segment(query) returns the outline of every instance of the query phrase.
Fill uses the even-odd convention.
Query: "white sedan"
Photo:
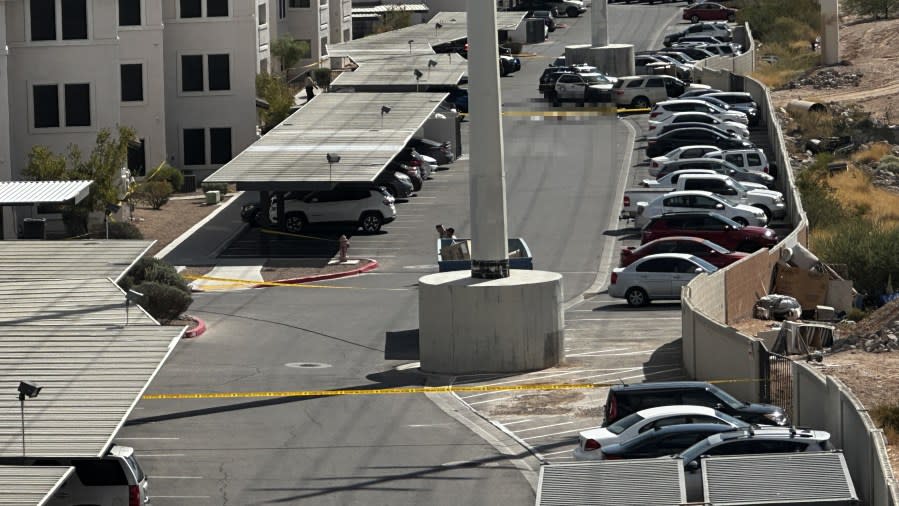
[[[649,174],[654,177],[658,176],[659,171],[666,162],[684,159],[700,158],[704,158],[706,153],[715,152],[720,152],[720,148],[712,145],[690,145],[676,148],[662,156],[650,158],[649,169]]]
[[[608,295],[614,298],[624,298],[633,307],[644,306],[653,300],[679,300],[682,287],[689,283],[693,278],[701,273],[712,273],[718,270],[715,266],[693,255],[678,253],[665,253],[649,255],[623,268],[615,268],[611,274],[610,284],[608,288]]]
[[[709,407],[693,405],[671,405],[646,409],[629,415],[606,427],[591,429],[580,432],[578,445],[574,451],[574,459],[579,460],[602,460],[603,455],[600,449],[609,445],[623,443],[632,439],[647,431],[666,426],[688,424],[720,424],[729,425],[734,429],[751,428],[750,424]]]
[[[745,139],[749,139],[749,130],[747,126],[738,122],[724,119],[708,113],[696,111],[694,112],[678,112],[660,120],[649,120],[649,135],[657,135],[656,131],[659,131],[667,125],[679,123],[700,123],[710,125],[722,130],[736,134]]]
[[[637,227],[642,228],[654,217],[669,213],[685,212],[703,210],[714,211],[744,226],[765,226],[768,221],[766,214],[759,208],[743,204],[735,204],[721,196],[707,191],[688,190],[668,193],[657,198],[647,205],[639,204],[634,222]]]

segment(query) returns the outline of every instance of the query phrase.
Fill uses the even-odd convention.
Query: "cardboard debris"
[[[774,293],[789,295],[797,299],[803,310],[813,310],[819,305],[824,305],[827,298],[829,279],[827,274],[804,270],[799,268],[779,264],[777,270]]]
[[[453,243],[449,246],[443,247],[440,252],[442,260],[470,260],[470,250],[469,241],[461,241]]]

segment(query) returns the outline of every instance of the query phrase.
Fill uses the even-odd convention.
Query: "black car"
[[[555,18],[552,11],[548,10],[535,10],[530,13],[529,17],[535,18],[539,18],[543,19],[548,31],[553,33],[556,29],[556,25]]]
[[[424,138],[412,138],[407,145],[407,149],[414,149],[419,153],[433,158],[441,165],[453,163],[455,159],[455,154],[452,148],[452,144],[450,141],[440,142]],[[467,99],[466,101],[466,112],[467,110]]]
[[[738,111],[745,113],[748,119],[748,123],[750,126],[754,126],[758,124],[760,120],[757,104],[753,101],[737,101],[733,104],[729,103],[715,95],[718,94],[709,94],[707,95],[697,96],[696,99],[705,101],[726,109]]]
[[[720,133],[708,128],[695,128],[683,128],[667,132],[657,137],[648,139],[646,153],[648,157],[660,156],[678,147],[689,145],[715,145],[723,150],[736,149],[748,149],[754,147],[752,143],[729,135],[725,133]]]
[[[687,449],[713,435],[735,430],[729,424],[704,423],[698,424],[683,424],[660,427],[645,432],[634,438],[621,443],[606,445],[601,448],[602,456],[605,460],[662,457],[679,453]]]
[[[541,94],[545,94],[554,89],[555,83],[559,76],[565,73],[574,73],[577,71],[571,66],[560,66],[556,67],[547,67],[543,72],[539,79],[538,90]]]
[[[707,382],[691,381],[675,381],[619,385],[611,386],[606,402],[604,427],[632,413],[649,408],[670,405],[695,405],[711,407],[751,424],[789,426],[789,419],[782,408],[773,405],[743,402],[738,400],[720,388]]]
[[[657,136],[674,130],[690,128],[703,128],[713,130],[711,131],[722,133],[738,139],[743,139],[740,135],[733,130],[729,130],[720,121],[716,124],[704,121],[678,121],[679,118],[675,118],[672,122],[661,125],[655,130],[651,131]]]

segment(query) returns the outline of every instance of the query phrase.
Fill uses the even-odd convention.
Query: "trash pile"
[[[899,321],[895,321],[892,326],[864,336],[852,335],[835,341],[831,349],[833,353],[841,351],[860,349],[869,353],[877,353],[890,352],[899,350],[899,337],[895,334],[899,333]]]
[[[817,73],[789,82],[788,87],[792,89],[804,86],[810,86],[815,89],[833,89],[854,86],[859,86],[860,82],[864,75],[862,72],[848,72],[842,73],[833,69],[825,69]]]

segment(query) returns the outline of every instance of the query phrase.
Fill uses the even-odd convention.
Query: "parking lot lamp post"
[[[383,105],[382,104],[380,113],[381,123],[381,129],[383,130],[384,126],[383,121],[384,123],[384,116],[387,114],[391,111],[391,107],[387,105]]]
[[[20,404],[21,425],[22,441],[22,459],[24,464],[26,453],[24,407],[25,398],[36,398],[42,389],[42,387],[27,381],[20,381],[18,388],[19,393],[18,397]]]
[[[432,59],[429,59],[428,64],[428,78],[430,82],[430,76],[431,68],[435,67],[438,63],[438,62]]]
[[[332,182],[332,167],[334,163],[338,163],[340,160],[340,156],[334,153],[327,153],[326,158],[329,164],[329,183]]]
[[[419,90],[419,84],[420,78],[424,75],[418,69],[414,69],[413,74],[415,78],[416,82],[416,92],[420,91]]]

